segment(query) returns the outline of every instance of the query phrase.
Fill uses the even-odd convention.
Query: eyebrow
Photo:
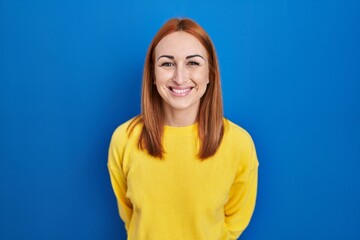
[[[174,59],[174,56],[168,55],[162,55],[156,60],[158,60],[163,57],[171,59]]]
[[[199,57],[203,59],[204,59],[201,55],[197,54],[193,55],[190,55],[185,58],[188,59],[196,57]]]
[[[205,58],[203,57],[202,56],[198,54],[193,54],[195,55],[190,55],[185,58],[188,59],[196,57],[199,57],[203,59]],[[164,57],[166,58],[173,59],[171,60],[175,59],[174,56],[168,55],[162,55],[156,60],[160,60],[159,59]]]

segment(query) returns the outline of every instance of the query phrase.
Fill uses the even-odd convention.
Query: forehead
[[[194,54],[200,54],[206,57],[207,52],[206,50],[197,38],[190,34],[182,31],[177,31],[166,36],[159,42],[155,49],[155,55],[158,56],[165,54],[166,55],[172,55],[176,57],[186,56]]]

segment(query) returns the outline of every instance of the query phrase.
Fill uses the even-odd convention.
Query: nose
[[[180,84],[187,82],[188,78],[188,74],[186,68],[184,66],[178,65],[175,70],[173,80],[175,83]]]

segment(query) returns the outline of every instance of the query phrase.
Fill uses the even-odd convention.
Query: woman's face
[[[163,38],[158,44],[155,49],[155,84],[159,93],[163,100],[165,113],[169,111],[173,113],[186,110],[185,114],[195,114],[196,117],[199,107],[201,98],[205,93],[209,79],[209,69],[206,49],[202,45],[197,39],[190,34],[182,31],[178,31],[170,34]]]

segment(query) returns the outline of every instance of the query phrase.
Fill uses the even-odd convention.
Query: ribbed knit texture
[[[247,226],[251,218],[256,201],[258,164],[254,144],[249,134],[244,130],[230,121],[224,119],[225,125],[224,138],[216,154],[212,157],[203,161],[199,160],[196,156],[198,147],[197,124],[185,127],[175,127],[165,126],[163,140],[163,145],[166,152],[163,160],[157,159],[138,149],[138,139],[141,129],[140,124],[135,128],[133,133],[128,138],[127,129],[129,121],[119,126],[113,134],[109,150],[108,167],[113,188],[117,201],[121,219],[124,221],[128,236],[128,240],[230,240],[237,239]]]

